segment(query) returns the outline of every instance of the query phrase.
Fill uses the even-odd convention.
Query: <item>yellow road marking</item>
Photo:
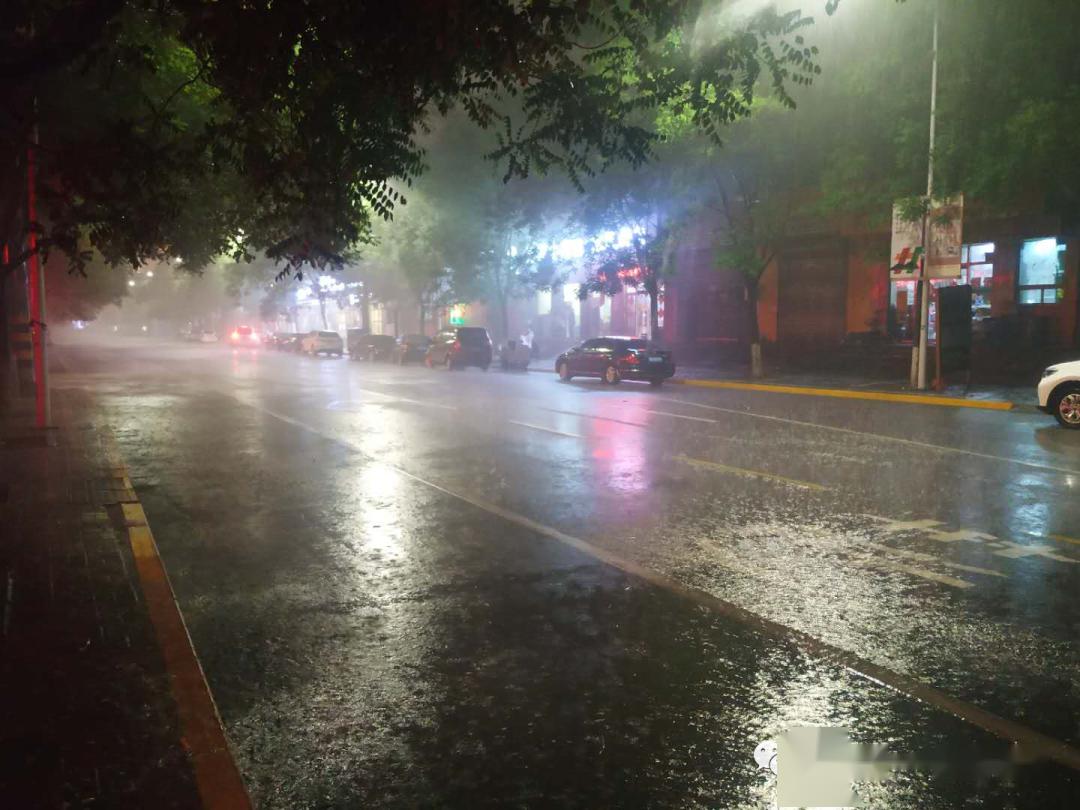
[[[1080,546],[1080,539],[1058,534],[1049,534],[1045,536],[1057,541]]]
[[[143,595],[168,674],[183,736],[181,743],[189,754],[198,791],[204,807],[210,810],[251,810],[251,803],[238,768],[232,756],[220,717],[194,649],[143,509],[137,499],[120,505]]]
[[[995,400],[978,400],[927,395],[860,391],[844,389],[819,388],[803,386],[779,385],[725,381],[672,378],[670,382],[688,386],[765,392],[891,402],[952,407],[960,407],[993,410],[1011,410],[1014,406],[1012,402]]]
[[[809,489],[820,491],[827,491],[828,487],[815,483],[750,469],[720,464],[715,462],[694,458],[680,454],[672,457],[677,461],[690,465],[725,473],[754,478],[760,478]]]

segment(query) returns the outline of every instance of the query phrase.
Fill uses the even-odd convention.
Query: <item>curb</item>
[[[668,382],[682,385],[720,389],[758,391],[763,392],[889,402],[1002,411],[1014,410],[1014,403],[1002,400],[978,400],[922,394],[911,394],[857,391],[845,389],[820,388],[804,386],[778,385],[710,380],[671,378]]]
[[[164,661],[182,732],[181,744],[188,754],[200,799],[207,810],[251,810],[252,804],[231,751],[220,716],[193,645],[144,511],[124,466],[116,461],[116,453],[113,448],[113,494],[122,514],[122,527],[128,538],[143,596]]]
[[[1038,412],[1034,405],[1019,404],[1004,400],[981,400],[925,394],[912,394],[859,391],[847,389],[821,388],[806,386],[772,384],[673,377],[665,381],[669,384],[718,389],[758,391],[762,392],[901,403],[1001,411]],[[529,372],[555,373],[554,369],[529,367]]]

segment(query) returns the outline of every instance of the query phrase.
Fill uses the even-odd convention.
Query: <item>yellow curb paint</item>
[[[143,594],[168,673],[183,735],[181,743],[189,755],[200,798],[206,810],[250,810],[252,806],[238,768],[232,756],[218,711],[206,681],[141,504],[137,501],[120,504]]]
[[[1058,534],[1048,534],[1047,537],[1057,541],[1080,546],[1080,539],[1070,537]]]
[[[767,392],[861,400],[982,409],[1003,411],[1012,410],[1014,406],[1012,402],[995,400],[981,400],[914,394],[903,394],[837,389],[710,380],[704,380],[671,378],[669,382],[682,385],[708,388]]]

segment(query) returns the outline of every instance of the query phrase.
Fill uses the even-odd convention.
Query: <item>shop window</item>
[[[1022,305],[1057,304],[1064,299],[1064,262],[1066,245],[1058,242],[1056,238],[1026,240],[1021,247],[1019,273],[1018,302]]]
[[[993,277],[993,256],[996,245],[992,242],[963,245],[961,249],[961,275],[957,278],[931,279],[934,288],[967,284],[972,285],[972,319],[978,321],[991,315],[991,292]],[[915,280],[896,280],[890,284],[890,317],[889,332],[901,340],[914,339],[916,284]],[[928,334],[930,340],[936,339],[936,298],[931,297],[929,309]]]
[[[991,290],[993,278],[993,257],[995,246],[992,242],[964,245],[961,250],[961,284],[971,284],[973,319],[977,321],[989,316],[991,311]]]

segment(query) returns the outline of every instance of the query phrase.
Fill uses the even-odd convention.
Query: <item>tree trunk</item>
[[[649,295],[650,341],[659,341],[660,335],[658,308],[659,290],[650,290]]]
[[[426,318],[426,311],[425,304],[422,297],[418,298],[419,314],[419,334],[426,334],[425,324]]]
[[[752,378],[757,379],[764,376],[764,371],[761,350],[760,333],[757,308],[758,300],[758,279],[748,279],[745,287],[746,293],[745,297],[747,309],[746,313],[750,368],[750,374]]]
[[[360,303],[361,327],[365,333],[370,334],[371,317],[370,308],[370,299],[366,286],[361,288],[360,299]]]
[[[325,298],[323,295],[319,295],[318,298],[321,320],[323,326],[323,330],[329,331],[326,313]]]
[[[508,303],[505,297],[500,298],[499,307],[501,333],[501,338],[503,342],[509,340],[509,322]]]

